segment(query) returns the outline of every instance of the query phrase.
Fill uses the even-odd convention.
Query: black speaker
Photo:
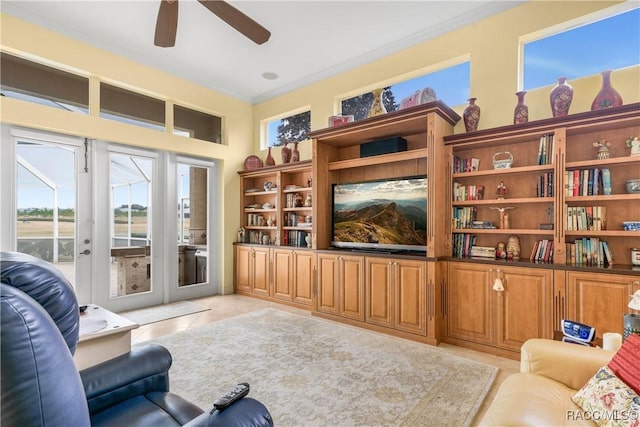
[[[366,157],[397,152],[406,151],[407,149],[407,140],[401,137],[393,137],[373,141],[366,143],[360,144],[360,157]]]

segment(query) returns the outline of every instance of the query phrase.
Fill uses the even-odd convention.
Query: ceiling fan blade
[[[271,33],[255,21],[225,1],[219,0],[199,0],[199,2],[225,22],[250,39],[259,45],[264,43],[269,40]]]
[[[178,13],[178,0],[162,0],[160,6],[158,13],[155,32],[154,45],[161,47],[173,47],[175,43],[177,29]]]

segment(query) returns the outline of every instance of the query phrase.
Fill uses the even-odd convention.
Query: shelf
[[[501,199],[488,199],[476,200],[454,201],[452,203],[453,206],[465,206],[488,205],[500,205],[521,204],[544,203],[551,203],[554,201],[554,197],[534,197],[530,198],[523,198]]]
[[[283,208],[283,211],[288,212],[307,211],[309,211],[313,209],[310,205],[309,207],[295,207]]]
[[[634,163],[640,163],[640,156],[627,156],[625,157],[620,157],[605,159],[597,159],[581,161],[569,162],[565,164],[566,169],[589,168],[604,166],[609,165],[625,164]]]
[[[502,169],[484,170],[469,172],[456,173],[452,174],[454,180],[457,178],[466,178],[486,176],[497,175],[501,175],[516,174],[537,172],[554,171],[554,164],[546,164],[544,165],[538,165],[518,167]]]
[[[248,197],[250,196],[263,195],[277,195],[277,191],[276,190],[273,190],[269,191],[255,191],[251,192],[249,191],[245,191],[244,195]]]
[[[275,230],[278,228],[275,226],[245,226],[244,228],[248,230]]]
[[[306,192],[311,192],[313,189],[313,187],[296,187],[298,188],[288,189],[283,189],[283,193],[287,193]]]
[[[302,226],[285,226],[284,225],[283,230],[293,230],[310,232],[312,231],[312,227],[310,226],[300,227]]]
[[[246,208],[245,207],[244,212],[251,213],[257,213],[270,212],[274,212],[278,209],[274,208],[268,209],[248,208]]]
[[[519,235],[553,235],[555,230],[528,229],[493,229],[471,228],[467,228],[465,229],[454,229],[451,231],[455,234],[501,234],[510,235],[514,234]]]
[[[635,231],[615,230],[603,230],[599,231],[591,230],[565,230],[565,235],[570,236],[595,237],[619,237],[632,238],[634,237],[640,239],[640,232]]]
[[[426,159],[428,154],[428,148],[421,148],[423,149],[418,149],[395,153],[359,158],[338,161],[330,162],[327,167],[331,171],[360,167],[367,167],[382,164],[386,164],[394,162],[399,162],[407,160]]]
[[[566,202],[594,202],[623,201],[640,201],[640,194],[613,194],[611,195],[583,196],[566,196],[565,199]]]

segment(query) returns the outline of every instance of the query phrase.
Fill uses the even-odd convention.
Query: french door
[[[68,277],[75,289],[80,303],[95,303],[115,312],[218,293],[220,288],[219,247],[214,243],[219,232],[211,225],[219,222],[217,217],[219,172],[215,162],[178,156],[170,153],[130,148],[101,141],[94,141],[2,126],[2,139],[13,143],[3,143],[0,149],[0,196],[5,201],[0,208],[0,249],[27,253],[51,262]]]

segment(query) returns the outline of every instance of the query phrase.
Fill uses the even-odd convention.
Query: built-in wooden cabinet
[[[603,333],[612,332],[623,333],[623,314],[633,312],[628,307],[630,296],[640,288],[640,275],[610,274],[576,271],[568,271],[567,276],[567,288],[568,318],[586,324],[596,326],[596,336],[602,338]]]
[[[317,312],[343,317],[347,319],[364,321],[364,257],[355,255],[320,253],[317,259],[318,267]]]
[[[426,335],[427,330],[426,315],[427,303],[426,298],[427,262],[423,261],[378,257],[366,257],[366,285],[365,322],[419,335]]]
[[[446,339],[458,344],[471,343],[514,352],[519,351],[521,345],[529,338],[553,338],[552,311],[552,271],[547,269],[473,263],[469,262],[449,262],[446,295],[447,335]]]
[[[264,296],[268,296],[270,287],[270,270],[271,272],[270,252],[268,248],[237,245],[235,253],[236,258],[235,267],[235,287],[237,291],[249,293]]]
[[[623,229],[624,221],[640,221],[640,193],[627,193],[625,181],[640,177],[640,156],[632,156],[624,140],[640,133],[640,103],[454,135],[453,127],[461,117],[440,101],[311,132],[313,160],[240,172],[243,242],[236,247],[236,291],[312,309],[313,314],[432,344],[443,341],[517,359],[522,342],[535,337],[552,338],[564,317],[595,326],[599,334],[622,329],[622,313],[626,313],[630,294],[639,287],[640,271],[631,267],[631,248],[640,246],[640,233]],[[332,185],[409,176],[426,176],[428,180],[426,254],[359,253],[332,248]],[[407,150],[362,157],[361,144],[397,136],[406,139]],[[501,241],[512,250],[517,237],[519,251],[511,251],[507,260],[470,257],[469,246],[495,248]],[[584,206],[586,215],[597,207],[607,228],[596,228],[595,216],[582,221],[588,229],[578,229],[568,213]],[[578,241],[595,249],[577,261],[571,254]],[[602,242],[606,242],[614,263],[597,263]],[[611,177],[611,186],[602,182],[603,170]],[[573,193],[578,181],[587,192]],[[537,251],[543,241],[549,250]]]

